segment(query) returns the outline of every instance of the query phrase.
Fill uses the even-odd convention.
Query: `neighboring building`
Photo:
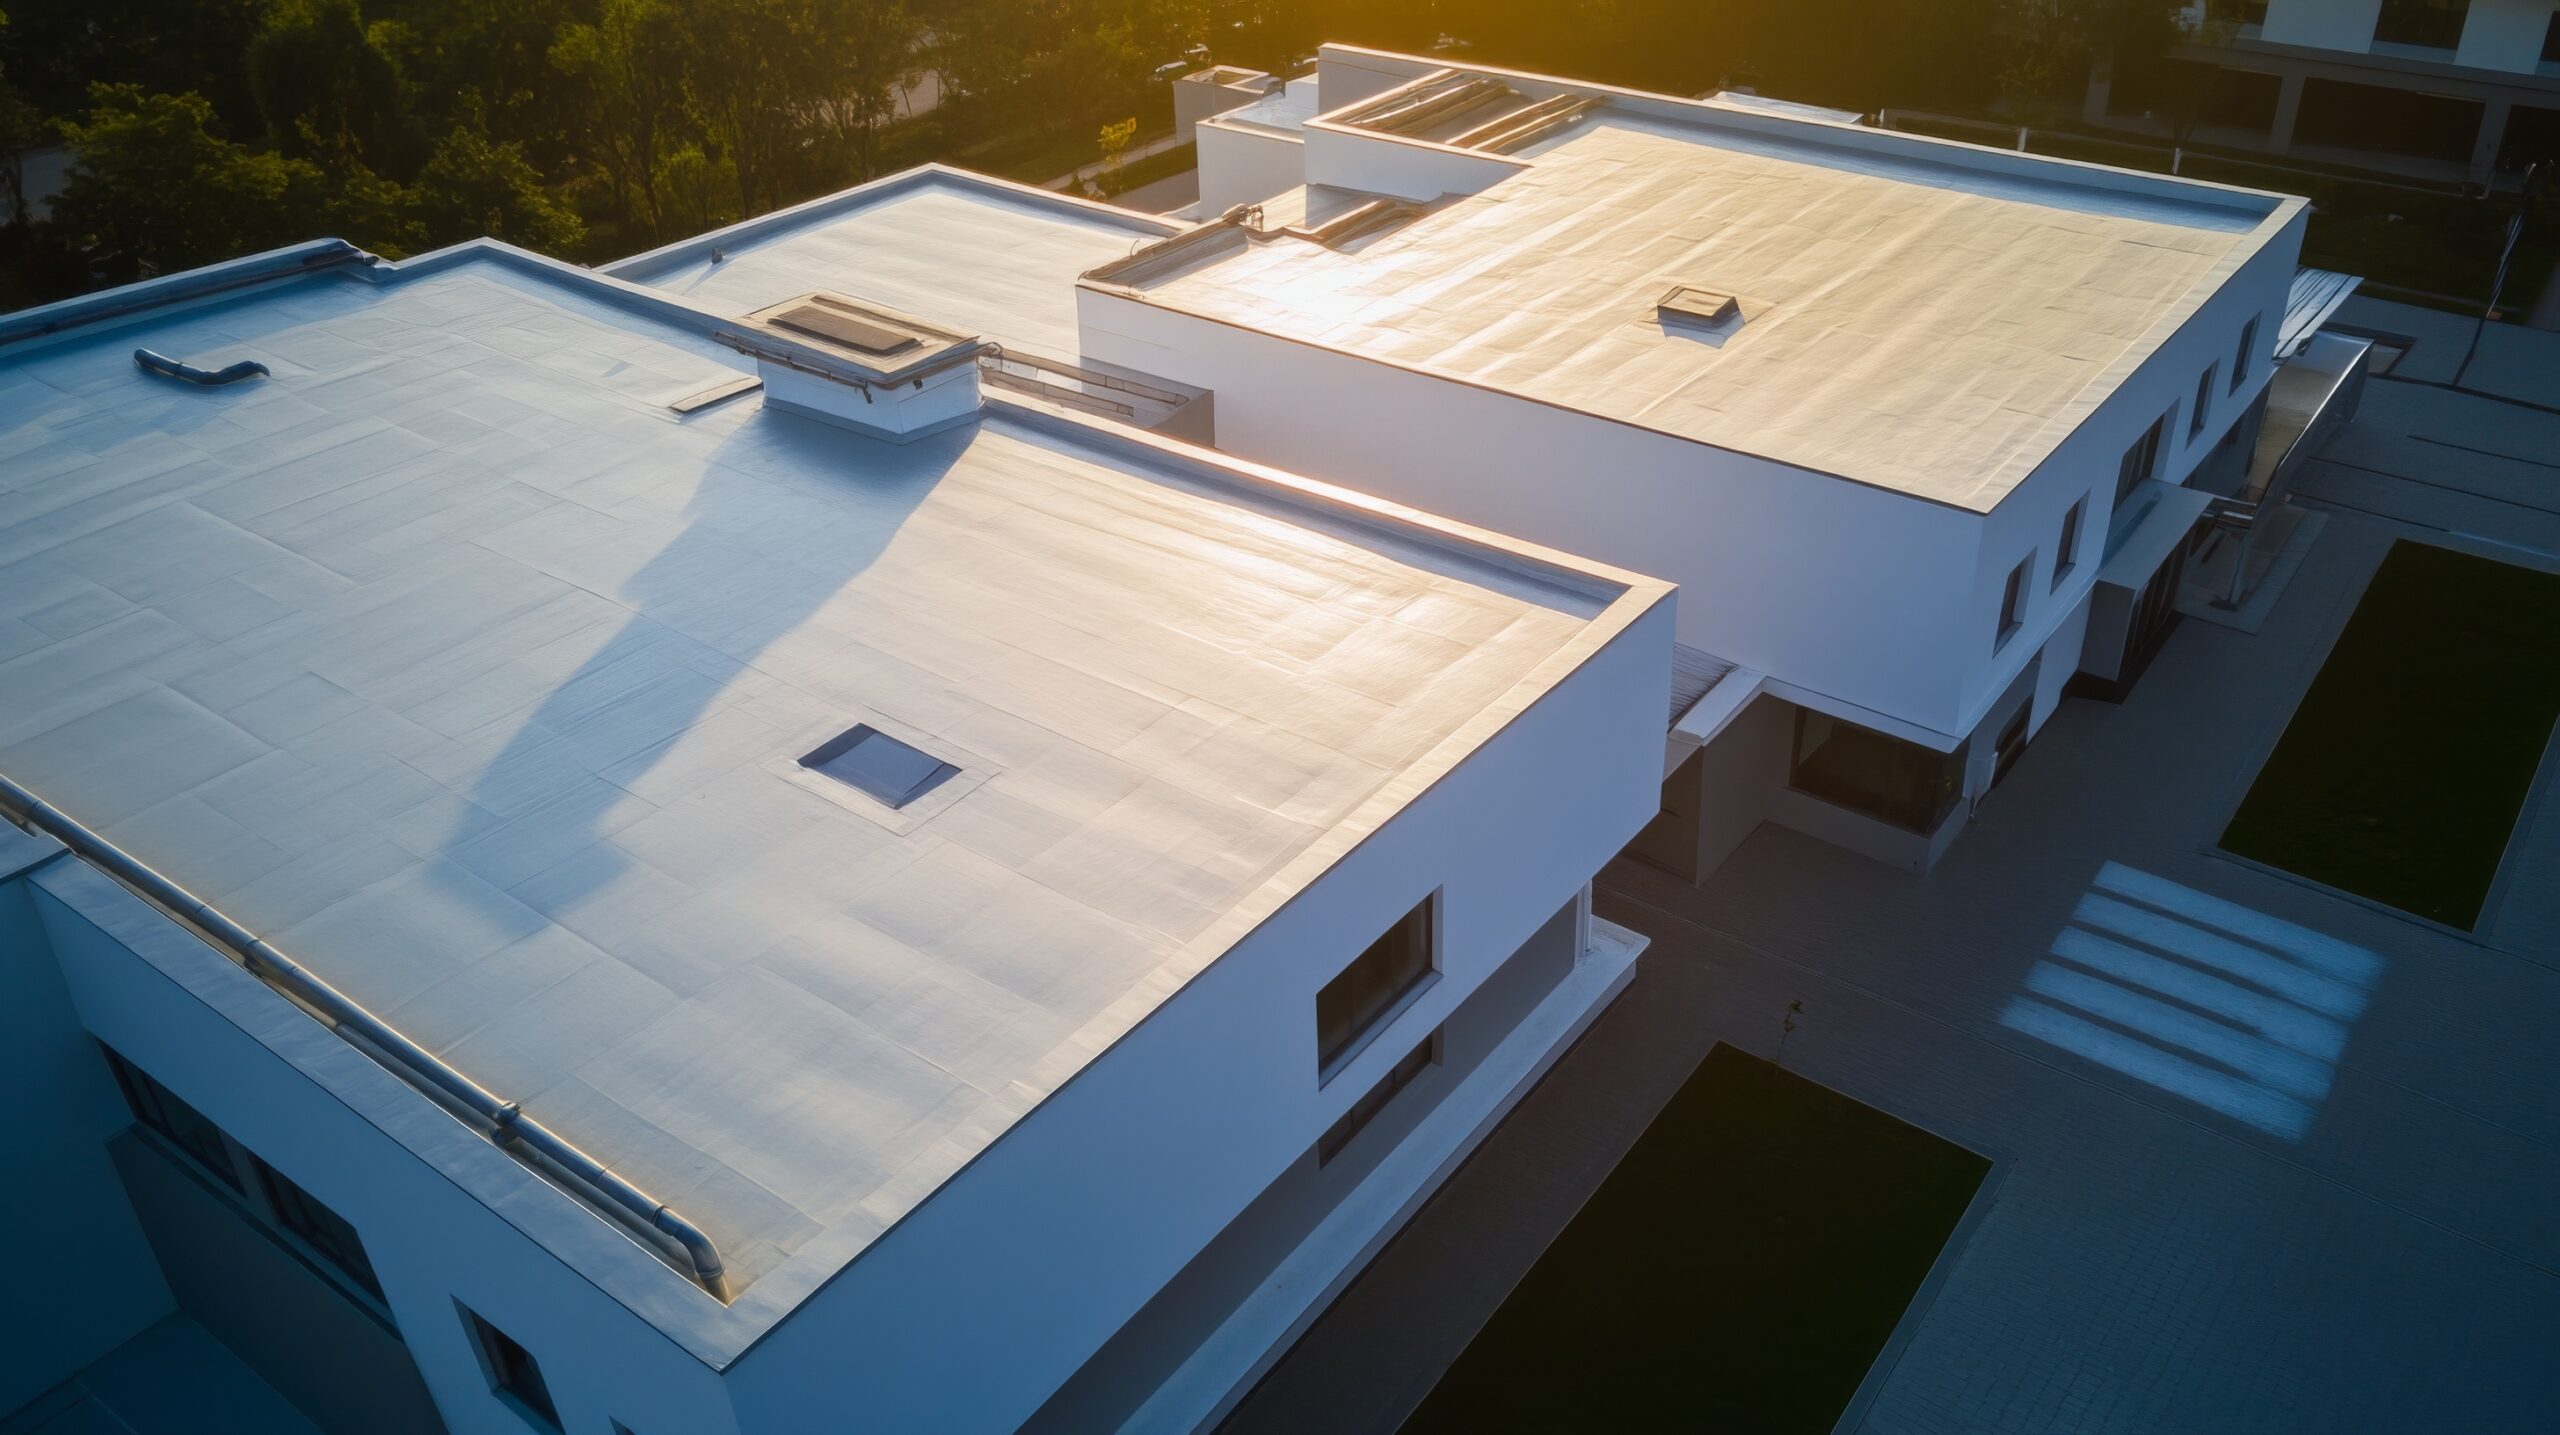
[[[1187,396],[1074,363],[1073,274],[1156,231],[1097,206],[930,171],[688,251],[636,260],[656,290],[483,242],[394,265],[326,241],[0,319],[0,811],[0,932],[19,1236],[74,1276],[22,1302],[0,1373],[5,1414],[174,1310],[193,1318],[325,1429],[692,1435],[822,1430],[1189,1429],[1221,1411],[1629,978],[1640,940],[1590,916],[1589,880],[1653,815],[1674,609],[1670,587],[1086,416],[1183,421]],[[255,360],[269,377],[204,387],[139,367],[137,345],[210,370]],[[878,224],[941,282],[817,242]],[[831,295],[838,262],[933,318]]]
[[[2560,3],[2550,0],[2213,0],[2193,17],[2193,39],[2167,58],[2129,69],[2102,68],[2093,76],[2085,118],[2101,124],[2138,124],[2193,140],[2443,179],[2510,183],[2536,160],[2560,159]]]
[[[1764,818],[1918,869],[1931,864],[2069,688],[2119,693],[2159,647],[2199,520],[2282,493],[2259,442],[2271,377],[2320,317],[2293,313],[2305,203],[2293,198],[1915,137],[1727,102],[1683,100],[1329,45],[1320,56],[1320,112],[1297,127],[1298,186],[1083,277],[1081,353],[1209,391],[1219,447],[1679,581],[1683,591],[1667,813],[1646,851],[1684,872],[1707,871]],[[2305,427],[2348,381],[2354,355],[2330,352],[2322,374],[2284,387]]]

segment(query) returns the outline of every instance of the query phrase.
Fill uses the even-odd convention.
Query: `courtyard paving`
[[[1714,1042],[1773,1056],[1788,1002],[1805,1005],[1785,1055],[1789,1067],[1994,1157],[1993,1178],[1842,1426],[1872,1432],[2535,1431],[2553,1429],[2560,1308],[2560,798],[2548,760],[2477,937],[2454,933],[2219,855],[2213,843],[2391,541],[2407,535],[2560,568],[2560,414],[2382,381],[2302,497],[2328,517],[2259,630],[2186,622],[2124,706],[2068,702],[1932,877],[1917,880],[1766,824],[1701,888],[1623,859],[1603,876],[1598,912],[1653,937],[1636,983],[1239,1409],[1230,1430],[1392,1430]],[[2504,344],[2472,374],[2520,395],[2560,367],[2560,335],[2547,351]],[[1760,1378],[1698,1351],[1700,1382]],[[2461,741],[2452,712],[2417,744]]]

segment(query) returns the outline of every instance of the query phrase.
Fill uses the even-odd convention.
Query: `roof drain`
[[[174,359],[146,348],[137,348],[132,356],[136,365],[146,372],[202,386],[225,386],[253,377],[267,377],[271,372],[265,364],[250,360],[238,361],[219,370],[210,370]]]
[[[653,1248],[662,1238],[682,1249],[696,1284],[721,1302],[729,1300],[723,1263],[711,1238],[698,1227],[609,1168],[424,1049],[240,924],[13,780],[0,775],[0,805],[13,810],[137,892],[219,942],[253,974],[326,1019],[361,1050],[384,1054],[443,1100],[467,1109],[487,1125],[489,1138],[502,1148],[517,1146],[601,1196],[608,1212],[650,1234]]]

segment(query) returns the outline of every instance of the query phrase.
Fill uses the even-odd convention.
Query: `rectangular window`
[[[2215,386],[2216,367],[2209,365],[2199,377],[2193,408],[2190,417],[2189,433],[2191,441],[2205,432],[2209,416],[2209,410]]]
[[[2135,487],[2152,477],[2162,434],[2169,417],[2165,415],[2146,430],[2142,436],[2129,448],[2121,461],[2115,501],[2120,505]]]
[[[2057,542],[2057,555],[2051,586],[2057,590],[2076,566],[2077,547],[2080,540],[2087,500],[2085,496],[2073,504],[2064,517]]]
[[[136,1119],[196,1160],[197,1164],[235,1193],[247,1194],[226,1140],[217,1126],[172,1092],[111,1049],[101,1048]]]
[[[2374,32],[2374,42],[2410,45],[2451,50],[2458,47],[2470,0],[2382,0]]]
[[[1442,1030],[1435,1030],[1383,1077],[1319,1138],[1317,1149],[1319,1165],[1329,1164],[1395,1097],[1441,1057]]]
[[[352,1224],[265,1162],[252,1157],[260,1182],[277,1223],[331,1263],[339,1273],[380,1302],[384,1294],[364,1247]]]
[[[1317,998],[1319,1073],[1327,1079],[1371,1040],[1435,975],[1434,894],[1408,912],[1320,991]]]
[[[2236,352],[2230,384],[2231,391],[2237,392],[2253,369],[2260,320],[2253,315],[2244,325]]]
[[[2028,597],[2028,582],[2035,555],[2031,554],[2013,568],[2006,581],[1995,639],[1995,651],[2002,647],[2022,628]]]
[[[539,1429],[558,1433],[561,1427],[558,1411],[539,1366],[529,1351],[468,1308],[459,1306],[493,1391],[508,1405]]]
[[[2556,11],[2548,24],[2540,53],[2540,60],[2544,63],[2560,63],[2560,11]]]
[[[1940,752],[1808,709],[1798,710],[1789,786],[1813,797],[1923,836],[1936,829],[1959,798],[1968,748],[1961,743],[1953,754]]]

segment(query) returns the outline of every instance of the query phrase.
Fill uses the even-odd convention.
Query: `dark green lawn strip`
[[[1726,1045],[1716,1046],[1403,1427],[1414,1432],[1682,1430],[1752,1432],[1828,1431],[1850,1400],[1989,1169],[1986,1159]]]
[[[2560,710],[2560,576],[2405,540],[2390,550],[2223,837],[2225,850],[2465,931],[2474,928]]]

